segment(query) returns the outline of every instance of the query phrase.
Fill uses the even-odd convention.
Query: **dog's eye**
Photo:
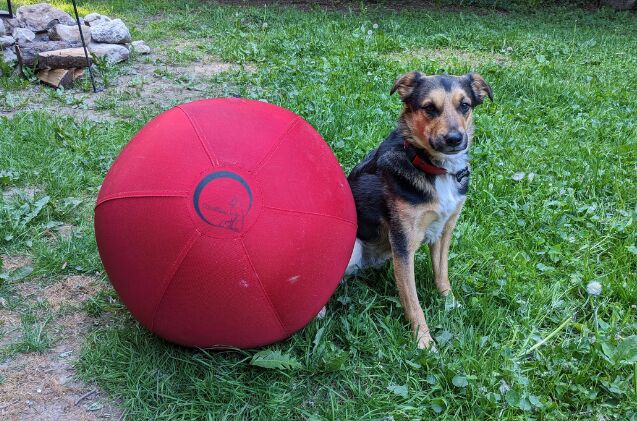
[[[429,114],[433,116],[437,114],[437,109],[434,105],[430,103],[431,104],[424,105],[422,108]]]
[[[470,110],[470,105],[466,102],[462,102],[459,108],[462,113],[465,114]]]

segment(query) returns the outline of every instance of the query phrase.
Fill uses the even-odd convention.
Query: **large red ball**
[[[256,347],[282,340],[303,327],[316,316],[334,291],[349,260],[356,234],[356,212],[349,185],[335,157],[317,132],[299,116],[285,109],[262,102],[242,99],[210,99],[181,105],[158,116],[141,129],[123,150],[106,176],[98,197],[95,212],[95,230],[99,251],[107,273],[121,299],[136,318],[149,330],[166,339],[185,346],[208,347],[219,346]]]

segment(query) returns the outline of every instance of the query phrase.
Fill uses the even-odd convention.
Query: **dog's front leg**
[[[429,348],[433,343],[426,320],[418,299],[415,283],[413,254],[406,257],[402,257],[394,254],[393,261],[395,278],[402,306],[404,308],[406,317],[410,323],[412,331],[418,343],[418,347],[422,349]]]
[[[419,247],[421,239],[416,234],[423,231],[416,229],[419,223],[413,223],[402,215],[402,223],[397,223],[390,229],[389,236],[393,257],[394,275],[401,303],[405,311],[405,315],[411,326],[412,331],[417,341],[418,347],[422,349],[429,348],[434,345],[416,290],[414,261],[415,253]]]
[[[463,203],[460,203],[455,212],[450,217],[446,223],[439,239],[434,243],[429,246],[433,273],[436,286],[439,292],[444,296],[448,296],[451,292],[451,287],[448,276],[448,257],[451,240],[454,229],[463,206]]]

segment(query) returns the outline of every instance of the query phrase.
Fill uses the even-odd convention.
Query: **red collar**
[[[408,159],[415,167],[428,174],[435,175],[443,175],[449,173],[445,168],[439,167],[429,162],[425,157],[421,157],[417,150],[408,142],[406,140],[404,143],[404,148],[407,154]]]

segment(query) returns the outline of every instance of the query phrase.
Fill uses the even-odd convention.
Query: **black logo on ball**
[[[195,189],[193,197],[194,208],[199,217],[206,223],[213,226],[240,233],[244,226],[246,218],[252,206],[252,192],[246,181],[236,173],[225,170],[210,173],[200,181]]]

